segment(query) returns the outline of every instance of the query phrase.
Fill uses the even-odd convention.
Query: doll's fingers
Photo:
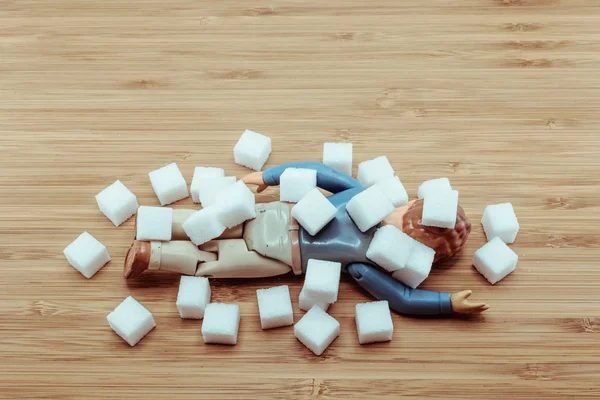
[[[468,306],[473,308],[482,307],[486,305],[486,303],[480,302],[472,303],[474,302],[465,301],[464,304]]]
[[[245,184],[255,184],[255,182],[253,178],[252,174],[250,174],[243,177],[242,180]]]
[[[479,313],[484,311],[488,309],[489,307],[487,304],[483,303],[470,303],[466,305],[470,306],[469,307],[469,312],[474,313]]]
[[[459,300],[465,301],[467,299],[471,296],[472,292],[471,290],[464,290],[459,292],[454,295]]]

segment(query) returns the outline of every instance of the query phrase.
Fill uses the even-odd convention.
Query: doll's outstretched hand
[[[467,300],[471,296],[472,292],[471,290],[465,290],[457,293],[451,294],[451,300],[452,308],[455,313],[462,314],[475,314],[482,313],[490,307],[484,303],[472,303]]]
[[[258,186],[257,189],[257,193],[260,193],[267,189],[268,185],[266,185],[263,179],[263,172],[254,172],[247,175],[243,178],[242,179],[245,184],[253,184]]]

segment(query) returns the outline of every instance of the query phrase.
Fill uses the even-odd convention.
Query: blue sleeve
[[[401,314],[424,316],[451,314],[452,310],[450,295],[449,293],[437,292],[409,288],[373,266],[365,263],[354,263],[347,266],[347,270],[357,283],[373,296],[379,300],[387,300],[391,309]]]
[[[275,186],[280,184],[280,177],[287,168],[297,168],[312,169],[317,171],[317,186],[332,193],[338,193],[353,188],[362,187],[358,181],[350,176],[320,162],[312,161],[307,161],[303,162],[296,162],[284,164],[274,167],[268,169],[263,172],[263,179],[266,184],[270,186]]]

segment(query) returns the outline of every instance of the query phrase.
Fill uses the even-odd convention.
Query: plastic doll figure
[[[147,270],[167,270],[185,274],[218,278],[254,278],[281,275],[292,271],[298,275],[304,273],[309,259],[317,259],[340,262],[344,271],[350,275],[355,282],[377,299],[388,301],[391,309],[401,314],[417,315],[476,314],[489,309],[485,303],[475,303],[468,301],[472,291],[461,291],[454,294],[409,288],[381,270],[366,258],[366,252],[375,232],[381,224],[361,233],[346,211],[346,203],[365,188],[354,178],[319,162],[297,162],[282,165],[248,175],[242,179],[247,185],[258,185],[257,192],[261,192],[269,186],[279,186],[280,177],[287,167],[312,169],[317,172],[317,186],[331,193],[328,199],[337,209],[336,217],[313,237],[290,216],[293,203],[275,202],[256,205],[257,217],[227,231],[218,238],[198,247],[191,243],[180,226],[194,210],[174,210],[173,227],[173,242],[146,242],[134,241],[125,260],[125,278],[132,278]],[[420,225],[423,200],[418,200],[396,210],[381,223],[392,224],[414,238],[436,250],[436,262],[450,258],[463,248],[472,226],[460,206],[455,229],[432,228]]]

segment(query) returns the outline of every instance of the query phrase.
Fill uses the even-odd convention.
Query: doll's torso
[[[329,200],[337,209],[336,217],[316,235],[312,236],[292,219],[289,212],[293,204],[278,202],[260,204],[256,205],[257,217],[245,224],[243,237],[248,246],[248,250],[253,250],[264,256],[281,261],[288,265],[292,265],[293,239],[289,233],[299,232],[299,244],[302,272],[306,272],[306,267],[309,259],[320,259],[342,263],[342,267],[353,262],[371,263],[366,257],[366,252],[376,230],[377,226],[363,233],[359,230],[346,211],[346,204],[354,196],[363,190],[363,187],[351,189],[329,196]]]
[[[248,221],[244,224],[243,234],[243,238],[246,243],[249,250],[253,250],[266,257],[278,260],[289,266],[300,268],[300,261],[294,259],[294,245],[298,247],[298,234],[299,226],[291,216],[291,204],[283,202],[266,203],[256,204],[256,218]],[[299,251],[297,254],[299,259]]]
[[[305,229],[300,228],[300,248],[302,263],[302,270],[306,271],[307,262],[310,258],[341,262],[343,270],[347,264],[355,262],[371,263],[366,257],[366,252],[378,226],[372,228],[363,233],[358,228],[346,211],[346,205],[351,198],[365,189],[361,187],[354,188],[329,196],[328,200],[337,208],[337,216],[316,235],[312,237]]]

